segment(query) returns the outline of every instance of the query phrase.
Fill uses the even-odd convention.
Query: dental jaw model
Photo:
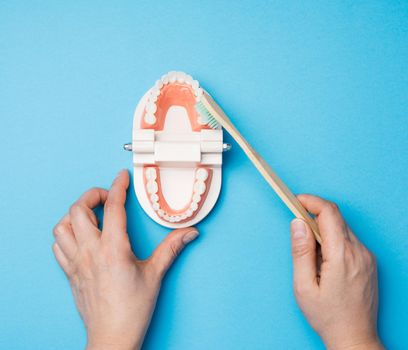
[[[192,77],[182,72],[169,72],[156,81],[155,85],[143,96],[138,105],[134,114],[132,144],[125,145],[125,149],[133,151],[134,178],[134,187],[139,202],[146,213],[155,221],[164,226],[172,228],[179,228],[194,225],[203,219],[211,210],[215,204],[221,189],[222,161],[222,152],[229,147],[223,143],[222,127],[211,128],[201,118],[195,108],[195,104],[200,101],[204,91]]]

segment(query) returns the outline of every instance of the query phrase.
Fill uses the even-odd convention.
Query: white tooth
[[[154,96],[159,96],[160,94],[160,90],[155,87],[153,87],[151,91],[151,95]]]
[[[153,103],[157,101],[158,96],[154,94],[151,94],[148,101]]]
[[[194,201],[192,202],[199,203],[201,199],[201,196],[200,195],[196,193],[195,195],[194,193],[192,200]]]
[[[193,81],[193,79],[191,75],[186,75],[185,80],[186,83],[190,85],[192,85]]]
[[[181,219],[182,218],[178,215],[174,217],[175,222],[179,222]]]
[[[200,180],[197,180],[194,185],[194,192],[200,195],[204,193],[206,189],[206,186],[204,182]]]
[[[158,211],[160,209],[160,205],[156,202],[152,204],[152,208],[156,211]]]
[[[174,221],[175,223],[175,217],[173,216],[169,216],[169,221],[173,223]]]
[[[163,84],[161,80],[157,80],[155,84],[155,88],[159,89],[160,90],[163,86]]]
[[[168,74],[166,74],[162,76],[161,79],[162,83],[165,85],[169,83],[169,79]]]
[[[148,102],[146,106],[146,111],[152,114],[156,113],[157,107],[156,103],[152,102]]]
[[[146,123],[151,125],[156,123],[156,118],[153,114],[149,113],[147,113],[144,117],[144,119]]]
[[[157,212],[160,217],[163,217],[165,213],[164,212],[162,209],[159,209],[158,212]]]
[[[193,210],[189,209],[186,211],[186,217],[191,217],[193,214]]]
[[[194,90],[194,92],[197,97],[201,97],[203,94],[203,90],[202,88],[198,88]]]
[[[196,173],[196,179],[204,181],[208,178],[208,171],[204,168],[199,168]]]
[[[200,101],[203,95],[203,90],[200,88],[195,91],[195,95],[196,95],[195,99],[198,103]]]
[[[155,181],[149,180],[146,185],[148,193],[150,194],[154,194],[157,193],[158,189],[158,185]]]
[[[151,202],[156,203],[154,202],[158,202],[159,198],[157,194],[153,194],[150,196]]]
[[[147,167],[145,171],[145,175],[148,180],[155,180],[157,176],[156,171],[156,169],[152,167]]]
[[[185,220],[187,217],[187,215],[186,214],[182,214],[181,216],[181,220]]]
[[[177,72],[176,74],[176,78],[179,83],[184,83],[185,79],[186,76],[184,72]]]
[[[198,208],[198,204],[193,202],[190,204],[190,208],[193,212],[197,210]]]
[[[169,73],[169,81],[170,83],[174,83],[176,81],[177,77],[177,72],[173,72],[175,71]]]
[[[193,80],[192,84],[192,88],[195,90],[199,88],[199,82],[197,80]]]
[[[164,214],[163,217],[164,220],[169,221],[170,217],[166,214]]]

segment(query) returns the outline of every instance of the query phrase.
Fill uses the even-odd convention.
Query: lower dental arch
[[[161,189],[160,174],[159,166],[148,165],[150,166],[144,166],[144,179],[146,192],[153,209],[159,217],[168,222],[173,223],[180,223],[191,219],[196,216],[204,202],[208,192],[211,183],[212,173],[212,169],[204,167],[199,167],[195,169],[194,181],[191,198],[185,207],[180,210],[175,210],[171,208],[165,199]]]

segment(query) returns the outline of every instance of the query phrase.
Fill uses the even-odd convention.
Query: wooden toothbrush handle
[[[244,146],[240,144],[241,147],[258,170],[273,189],[281,199],[283,201],[296,217],[301,219],[307,223],[311,229],[317,241],[321,244],[321,236],[317,224],[314,219],[310,216],[306,210],[296,197],[272,169],[256,151],[245,141]]]
[[[240,133],[216,102],[212,98],[209,94],[205,92],[202,102],[209,111],[212,114],[217,116],[216,120],[220,123],[223,128],[227,130],[230,135],[234,138],[261,174],[277,194],[297,218],[301,219],[307,223],[311,229],[317,241],[321,244],[321,238],[317,224],[302,205],[296,197],[272,169],[256,151],[252,147]]]

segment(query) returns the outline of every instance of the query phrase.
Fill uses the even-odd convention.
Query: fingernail
[[[187,244],[193,240],[197,237],[199,233],[198,232],[196,229],[192,229],[192,230],[185,234],[183,238],[183,243],[186,244]]]
[[[293,239],[302,239],[306,237],[306,227],[305,223],[301,220],[300,219],[296,219],[292,221],[291,226],[291,231]]]

